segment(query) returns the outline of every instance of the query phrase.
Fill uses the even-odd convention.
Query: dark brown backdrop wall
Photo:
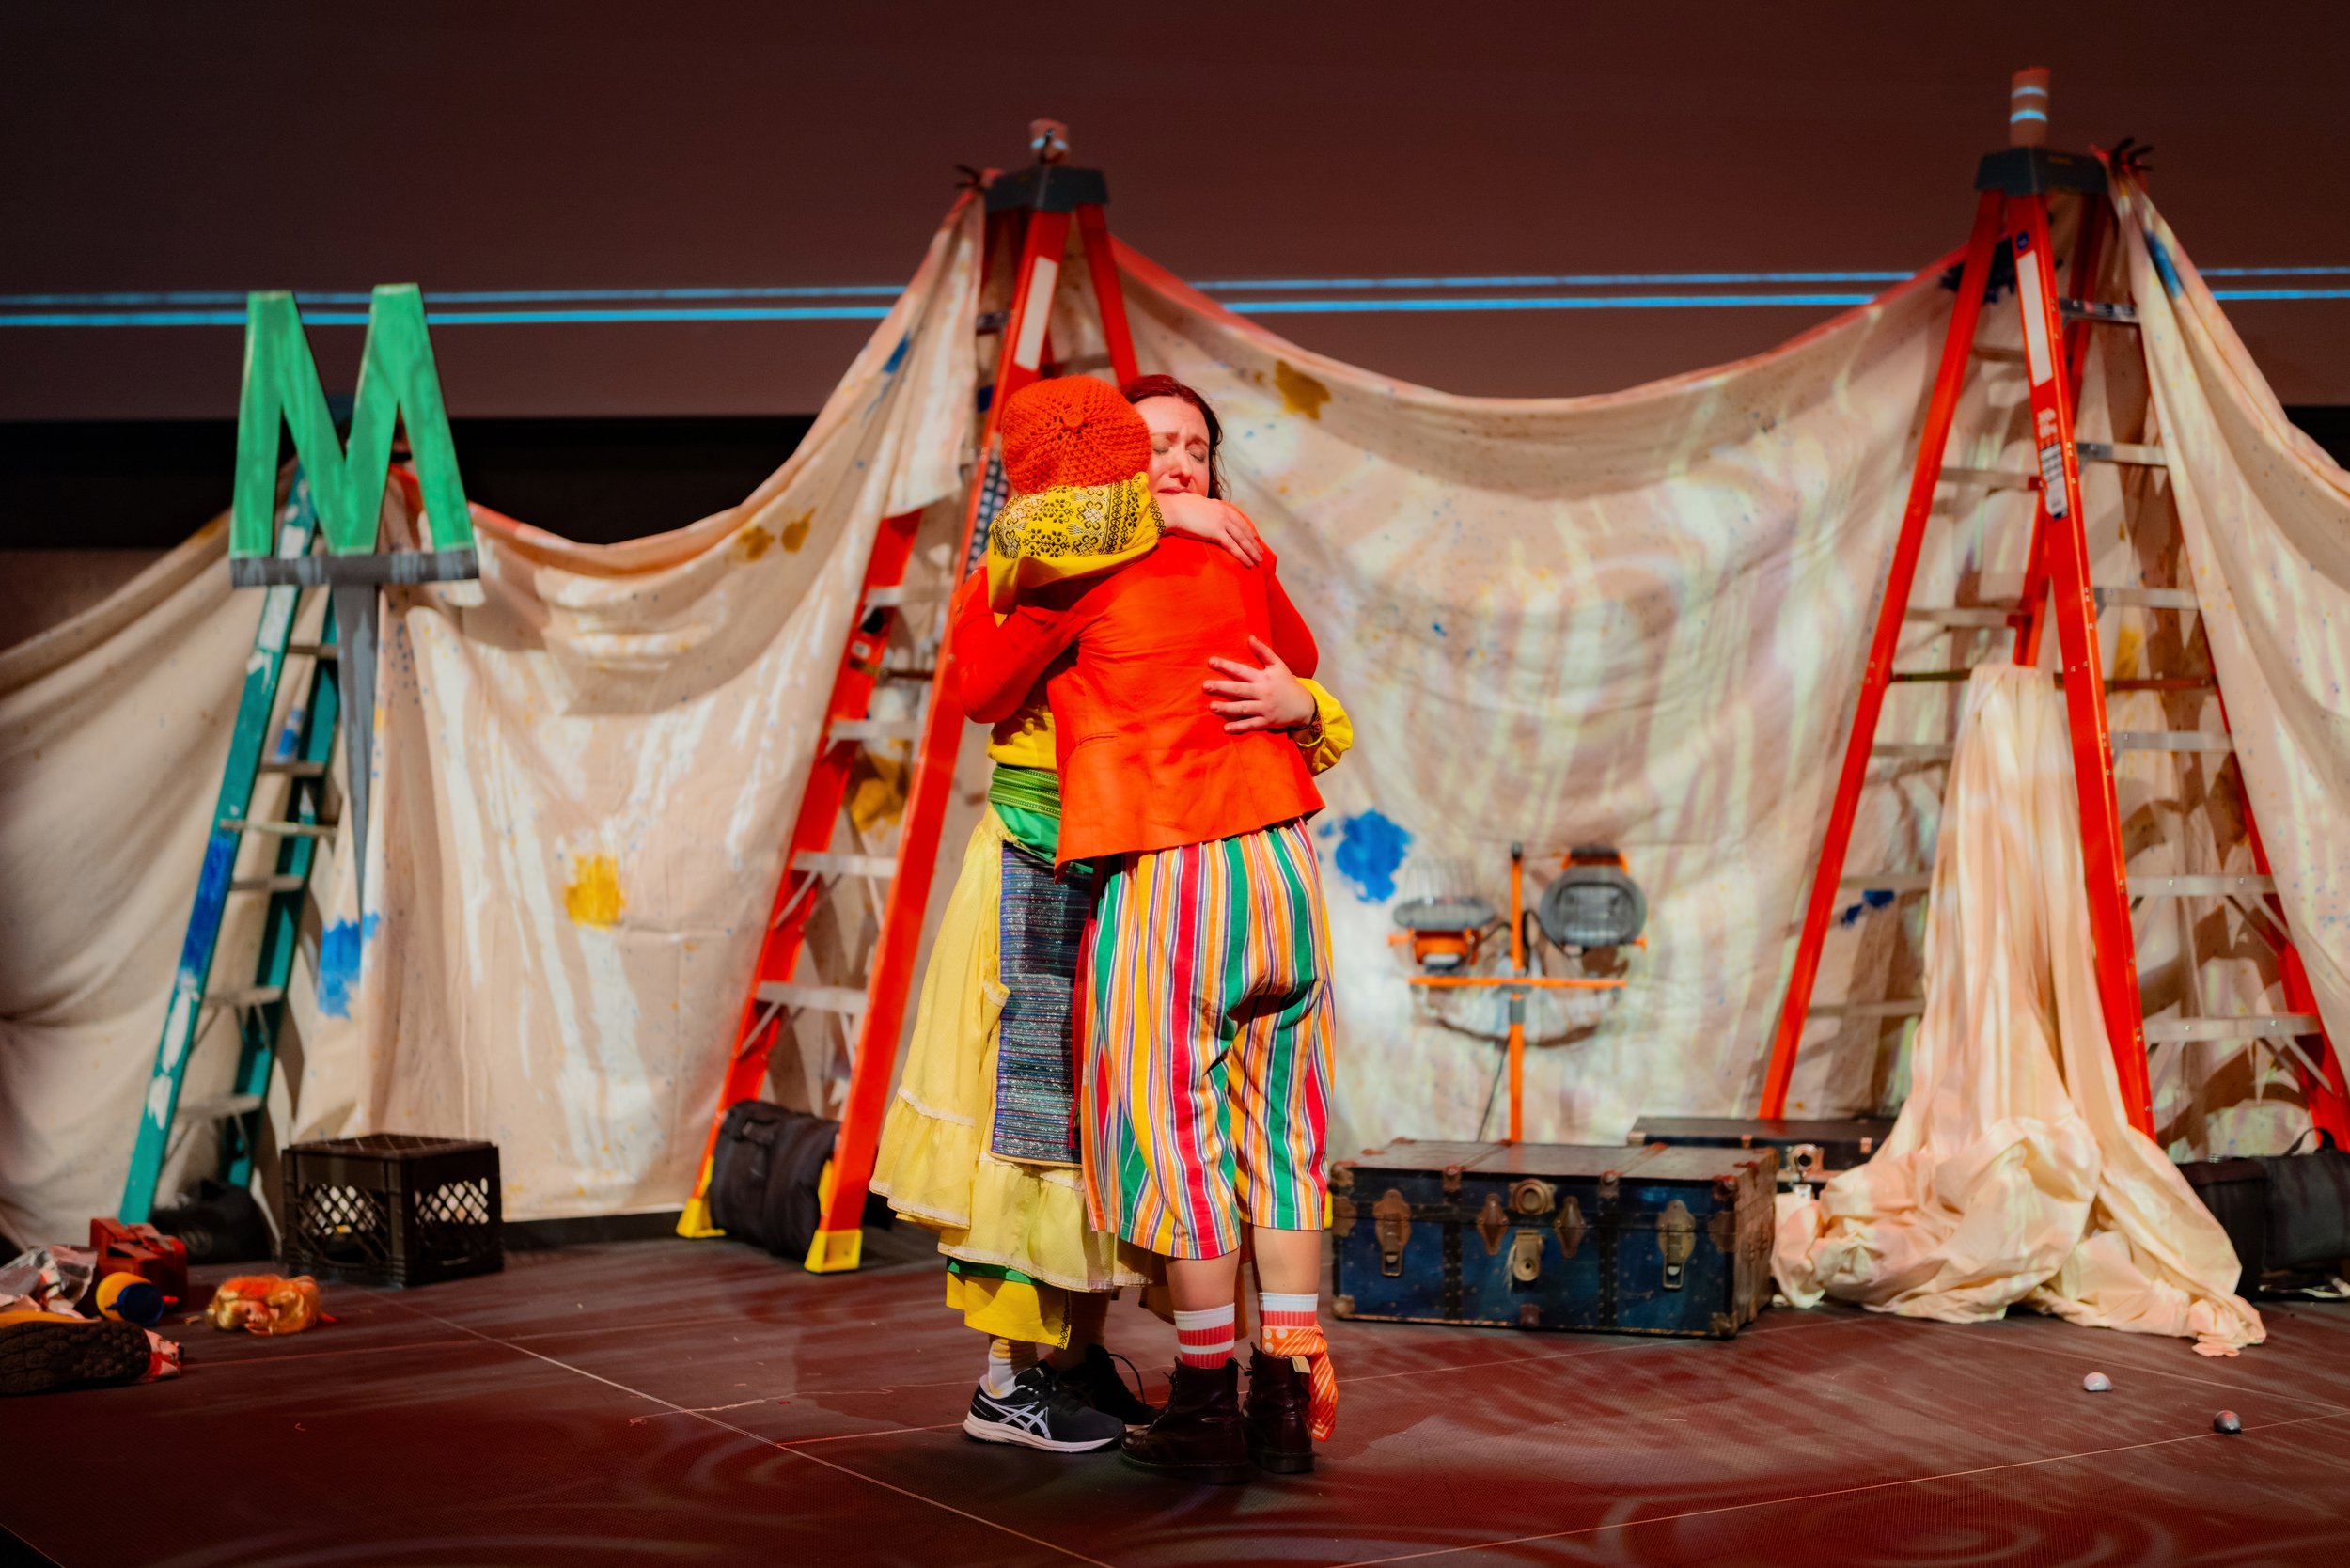
[[[955,162],[1016,163],[1026,119],[1045,113],[1072,121],[1081,160],[1110,172],[1118,228],[1188,277],[1911,268],[1963,238],[1974,157],[2003,139],[2006,72],[2023,63],[2053,67],[2058,143],[2154,142],[2157,198],[2205,264],[2350,264],[2350,118],[2339,111],[2350,5],[1935,7],[1787,3],[1777,5],[1182,5],[1158,7],[425,5],[326,8],[15,6],[0,24],[0,292],[353,287],[410,278],[431,290],[879,283],[905,277],[951,192]],[[805,414],[830,389],[866,323],[463,327],[435,334],[452,408],[470,416]],[[1463,392],[1525,394],[1609,390],[1766,347],[1825,312],[1773,309],[1277,318],[1301,342],[1390,373]],[[0,329],[0,418],[213,418],[232,411],[240,349],[235,328]],[[2286,401],[2350,403],[2350,301],[2239,305],[2232,313]],[[358,333],[321,331],[325,373],[349,376]]]

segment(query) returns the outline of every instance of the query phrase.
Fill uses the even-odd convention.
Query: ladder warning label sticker
[[[2038,452],[2044,505],[2049,516],[2060,519],[2067,514],[2068,506],[2064,476],[2063,453],[2060,442],[2041,446]]]

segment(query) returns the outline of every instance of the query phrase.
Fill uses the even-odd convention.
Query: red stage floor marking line
[[[895,1435],[954,1430],[961,1430],[962,1422],[955,1421],[925,1426],[915,1426],[875,1431],[828,1435],[805,1438],[775,1441],[775,1447],[791,1448],[819,1443],[827,1443]]]
[[[1329,1568],[1371,1568],[1380,1564],[1414,1560],[1588,1535],[1653,1524],[1743,1512],[1803,1502],[2064,1463],[2190,1442],[2236,1440],[2208,1430],[2184,1435],[2041,1458],[1721,1506],[1606,1523],[1575,1529],[1355,1560]],[[2331,1413],[2243,1427],[2243,1435],[2343,1419]]]
[[[756,1443],[807,1460],[837,1472],[1026,1542],[1094,1568],[1114,1568],[1109,1563],[875,1477],[871,1477],[797,1448],[785,1441],[772,1439],[703,1413],[681,1407],[666,1400],[528,1348],[438,1316],[403,1302],[394,1302],[400,1308],[468,1335],[556,1367],[676,1413],[691,1415],[701,1421]]]
[[[2123,1360],[2112,1364],[2126,1370],[2128,1375],[2145,1374],[2210,1387],[2247,1397],[2276,1398],[2285,1402],[2309,1403],[2329,1413],[2350,1415],[2350,1407],[2338,1402],[2292,1395],[2243,1383],[2230,1383],[2146,1366]],[[2100,1359],[2088,1352],[2051,1349],[2019,1342],[2011,1345],[1986,1336],[1983,1344],[2084,1364],[2096,1371]]]
[[[262,1353],[218,1360],[190,1358],[186,1363],[186,1370],[213,1371],[229,1367],[250,1365],[281,1365],[288,1362],[368,1354],[382,1354],[418,1349],[458,1345],[471,1342],[465,1339],[459,1338],[395,1344],[361,1346],[281,1355]]]

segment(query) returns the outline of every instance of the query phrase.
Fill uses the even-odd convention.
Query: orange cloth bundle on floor
[[[303,1331],[321,1319],[321,1290],[315,1278],[308,1277],[254,1276],[231,1278],[217,1289],[204,1314],[216,1329],[242,1329],[258,1335],[281,1336]]]

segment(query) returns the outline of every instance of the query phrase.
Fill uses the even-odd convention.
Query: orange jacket
[[[954,677],[960,699],[971,719],[993,724],[1015,712],[1039,678],[1047,679],[1063,805],[1057,858],[1060,863],[1221,839],[1309,814],[1323,807],[1308,767],[1292,739],[1278,730],[1228,734],[1201,686],[1218,675],[1206,662],[1214,654],[1253,664],[1248,636],[1263,638],[1297,676],[1311,676],[1319,661],[1313,637],[1277,583],[1270,552],[1257,568],[1245,567],[1222,548],[1185,538],[1171,538],[1107,576],[1037,590],[999,626],[988,606],[984,569],[960,588],[952,641]]]

